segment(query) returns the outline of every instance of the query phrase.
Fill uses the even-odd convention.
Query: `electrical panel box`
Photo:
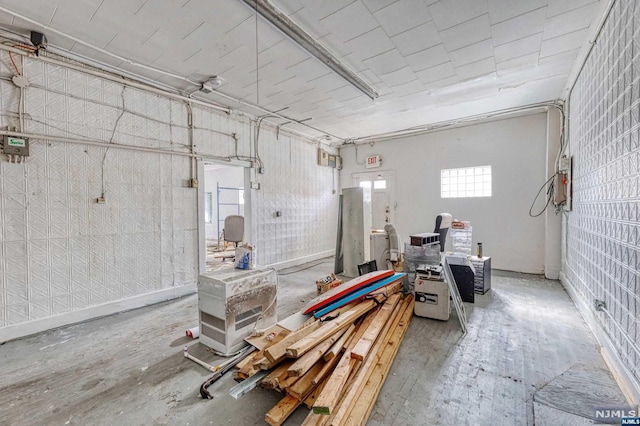
[[[569,212],[572,208],[572,182],[573,160],[573,156],[561,156],[558,166],[558,171],[554,178],[554,197],[553,201],[557,210],[561,209]]]
[[[10,136],[5,135],[2,140],[2,149],[4,154],[8,155],[29,156],[29,138],[21,138]]]
[[[329,153],[321,149],[318,149],[318,165],[323,166],[328,166],[329,164]]]
[[[338,155],[332,154],[322,149],[318,149],[318,165],[321,166],[329,166],[327,167],[342,169],[342,158]]]

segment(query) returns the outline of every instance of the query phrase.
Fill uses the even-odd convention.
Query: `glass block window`
[[[441,170],[441,198],[489,197],[492,195],[491,176],[491,166],[479,166],[475,167],[452,169],[445,169]]]

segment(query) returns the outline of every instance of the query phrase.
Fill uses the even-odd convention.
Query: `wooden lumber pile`
[[[414,303],[413,296],[400,294],[401,282],[397,282],[372,295],[367,299],[344,306],[318,319],[311,319],[293,332],[282,331],[276,335],[260,350],[241,362],[236,373],[236,380],[243,380],[262,370],[269,370],[268,375],[260,382],[264,388],[273,389],[285,395],[264,417],[269,425],[281,425],[300,405],[304,405],[311,410],[303,425],[358,425],[366,423],[411,320]]]

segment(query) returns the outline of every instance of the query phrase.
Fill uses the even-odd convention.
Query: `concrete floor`
[[[426,425],[471,424],[475,425],[554,424],[561,418],[569,424],[589,424],[580,411],[536,402],[535,393],[573,367],[583,366],[599,374],[600,383],[608,383],[610,391],[604,400],[624,402],[606,369],[592,336],[559,282],[545,280],[536,276],[494,271],[492,290],[484,296],[476,295],[476,305],[467,305],[469,334],[463,338],[455,314],[446,322],[414,317],[369,421],[369,425]],[[235,384],[230,373],[209,389],[215,394],[214,400],[202,400],[197,390],[210,373],[182,356],[184,344],[192,345],[191,352],[211,363],[218,359],[201,344],[185,339],[184,330],[197,324],[197,296],[192,296],[16,340],[0,346],[0,425],[108,425],[118,423],[124,425],[263,425],[264,414],[282,397],[278,392],[257,389],[235,401],[227,392]],[[283,318],[300,309],[315,293],[315,279],[332,271],[332,258],[281,272],[278,306],[279,317]],[[301,424],[309,410],[300,407],[285,424]]]

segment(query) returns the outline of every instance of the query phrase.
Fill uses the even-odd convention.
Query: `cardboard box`
[[[318,294],[322,294],[331,289],[340,285],[344,282],[337,278],[335,274],[332,274],[316,281],[317,291]]]

